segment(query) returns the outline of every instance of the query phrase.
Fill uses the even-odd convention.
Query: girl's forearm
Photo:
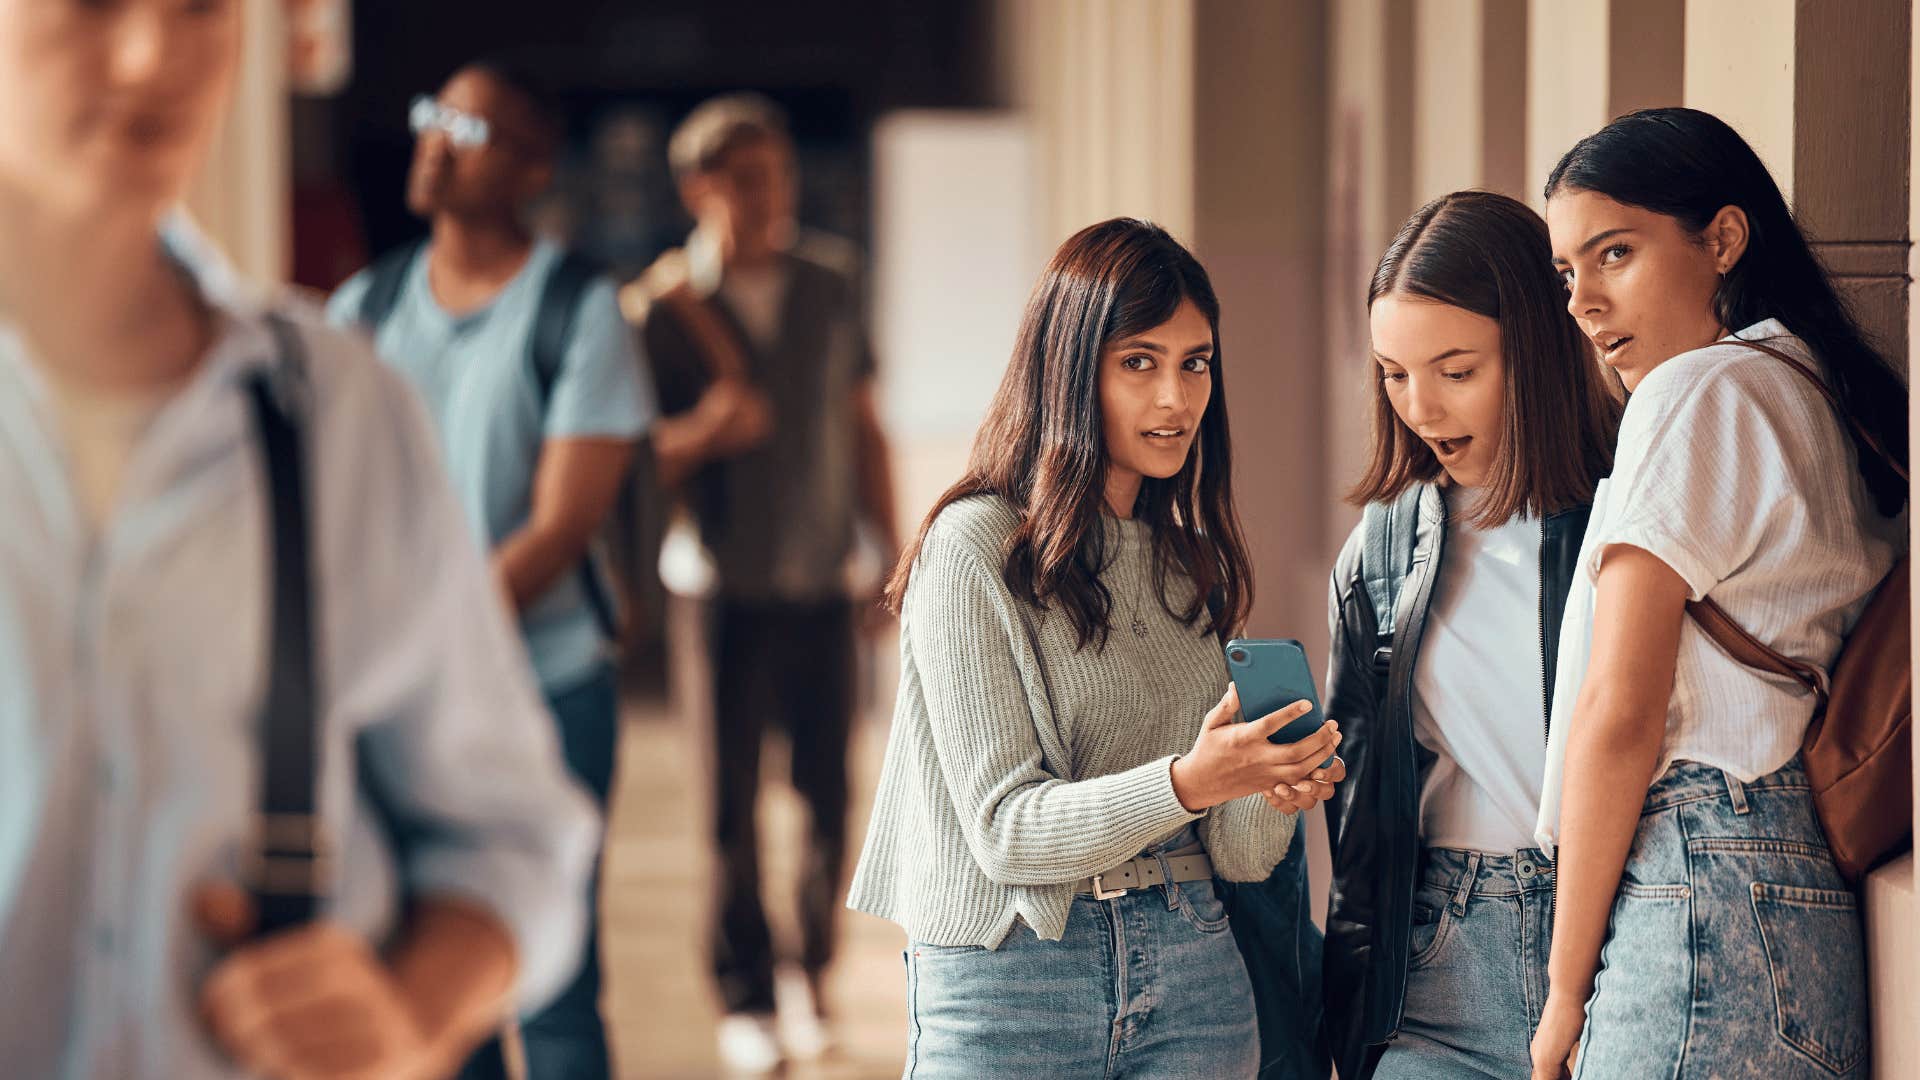
[[[1663,742],[1665,715],[1641,715],[1651,710],[1614,707],[1583,694],[1570,725],[1557,850],[1557,908],[1549,967],[1550,994],[1583,1002],[1590,997],[1614,899]]]

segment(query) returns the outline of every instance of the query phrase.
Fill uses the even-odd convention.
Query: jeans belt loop
[[[1467,864],[1454,892],[1450,906],[1456,917],[1464,916],[1467,911],[1467,903],[1471,895],[1481,863],[1481,852],[1468,852]]]
[[[1172,910],[1179,904],[1180,887],[1175,878],[1174,870],[1164,849],[1157,849],[1154,853],[1163,875],[1164,897],[1168,910]]]
[[[1725,780],[1733,810],[1736,815],[1745,815],[1749,813],[1750,809],[1746,785],[1731,773],[1722,771]]]

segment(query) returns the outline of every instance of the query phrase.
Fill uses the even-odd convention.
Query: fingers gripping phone
[[[1269,735],[1269,742],[1290,745],[1319,731],[1325,721],[1304,648],[1295,639],[1233,639],[1226,644],[1225,653],[1231,678],[1238,690],[1242,723],[1257,719],[1304,699],[1312,703],[1312,710]],[[1331,755],[1320,767],[1330,767],[1338,755]]]

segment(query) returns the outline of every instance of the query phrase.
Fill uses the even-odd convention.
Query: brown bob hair
[[[1232,495],[1231,455],[1219,338],[1219,305],[1207,274],[1191,254],[1160,227],[1144,221],[1120,218],[1087,227],[1066,241],[1055,254],[1028,301],[1008,367],[978,432],[964,476],[940,497],[898,564],[887,589],[887,605],[898,614],[927,529],[946,507],[963,498],[990,493],[1008,500],[1021,518],[1006,547],[1003,578],[1012,593],[1042,608],[1060,603],[1075,627],[1080,647],[1106,644],[1113,599],[1097,576],[1108,560],[1101,521],[1108,461],[1098,395],[1102,350],[1109,342],[1161,326],[1185,302],[1192,302],[1212,326],[1211,395],[1184,467],[1170,479],[1145,478],[1132,512],[1151,527],[1155,587],[1163,607],[1181,621],[1227,636],[1243,624],[1252,603],[1251,567]],[[1192,602],[1177,612],[1168,600],[1168,568],[1179,570],[1196,588]]]
[[[1401,295],[1439,302],[1497,321],[1506,383],[1501,443],[1492,463],[1474,524],[1488,528],[1524,511],[1539,517],[1591,501],[1597,480],[1611,472],[1613,448],[1622,406],[1590,343],[1566,308],[1565,288],[1553,266],[1547,226],[1529,207],[1507,196],[1481,191],[1460,191],[1437,198],[1414,213],[1400,229],[1380,259],[1369,288],[1368,308],[1385,295]],[[1399,420],[1371,363],[1374,436],[1370,464],[1346,497],[1357,505],[1394,499],[1414,484],[1440,480],[1445,472],[1429,445]]]

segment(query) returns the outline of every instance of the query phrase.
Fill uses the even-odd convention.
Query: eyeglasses
[[[417,138],[435,130],[443,133],[455,149],[475,149],[485,146],[489,140],[491,132],[490,124],[486,119],[443,104],[430,95],[421,94],[414,98],[409,109],[409,128]]]

